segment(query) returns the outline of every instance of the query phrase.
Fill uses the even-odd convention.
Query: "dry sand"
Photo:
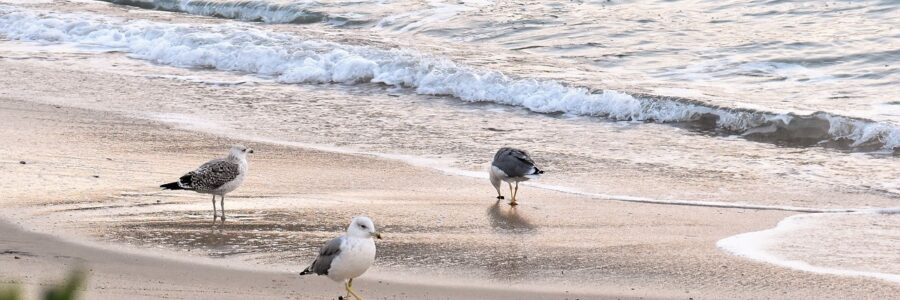
[[[0,279],[4,283],[21,282],[32,289],[64,274],[67,268],[78,265],[91,269],[87,299],[119,299],[126,295],[153,298],[324,298],[338,296],[340,287],[326,279],[294,276],[313,255],[318,244],[341,231],[349,216],[364,213],[374,217],[388,238],[380,243],[379,263],[356,284],[362,294],[371,298],[603,299],[608,298],[851,298],[861,295],[885,299],[900,292],[900,287],[877,280],[826,276],[788,270],[731,256],[714,247],[717,240],[738,233],[768,228],[790,213],[783,212],[606,202],[527,187],[522,191],[523,203],[515,211],[492,200],[493,189],[483,180],[451,176],[389,160],[256,143],[251,144],[259,153],[250,159],[252,175],[226,204],[233,216],[223,228],[211,229],[207,196],[184,193],[159,193],[154,185],[172,179],[201,162],[221,154],[225,146],[238,141],[173,129],[166,125],[107,113],[39,104],[0,96],[0,130],[5,141],[0,147],[0,189],[4,218],[20,224],[0,224]],[[205,237],[230,237],[226,243],[257,229],[293,223],[292,235],[283,235],[286,256],[260,254],[213,259],[202,245],[214,242],[203,238],[187,244],[167,243],[185,233],[214,231]],[[572,270],[567,274],[546,274],[555,268]],[[147,249],[162,244],[169,250]],[[134,232],[155,232],[154,237]],[[111,245],[125,240],[129,246]]]

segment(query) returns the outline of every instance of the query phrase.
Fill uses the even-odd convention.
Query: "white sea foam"
[[[774,228],[765,230],[740,234],[723,239],[717,242],[717,246],[733,254],[755,260],[793,269],[816,273],[849,276],[870,277],[900,283],[900,274],[868,270],[859,270],[855,268],[821,266],[802,260],[789,258],[774,249],[785,244],[790,244],[794,248],[801,248],[793,252],[813,252],[797,245],[801,243],[814,243],[822,240],[829,245],[820,246],[816,245],[808,248],[815,249],[825,248],[829,251],[839,251],[830,247],[835,247],[834,242],[817,235],[831,234],[835,229],[817,223],[817,218],[836,216],[852,216],[896,214],[900,209],[872,209],[850,213],[828,214],[802,214],[789,217],[778,223]],[[853,247],[848,250],[854,254],[847,255],[848,259],[859,260],[865,261],[866,258],[857,246],[864,244],[871,248],[876,241],[866,240],[866,236],[862,235],[856,226],[848,229],[852,235],[836,237],[839,241],[850,242]],[[893,258],[896,240],[886,240],[881,254],[889,259]],[[783,237],[804,231],[817,233],[799,238],[794,237],[788,238]],[[877,238],[885,239],[884,233],[891,231],[879,231]],[[877,266],[884,263],[876,260],[872,265]],[[806,253],[813,256],[817,253]],[[872,226],[866,222],[865,226]]]
[[[681,121],[696,113],[712,112],[713,109],[689,104],[671,103],[649,103],[624,93],[608,90],[598,94],[590,93],[586,88],[568,87],[558,82],[511,78],[499,72],[471,68],[443,59],[426,56],[415,52],[396,49],[386,50],[338,44],[325,41],[306,40],[238,24],[229,24],[209,26],[154,23],[145,21],[129,21],[88,14],[62,14],[21,10],[4,6],[0,11],[0,32],[9,38],[47,42],[65,42],[88,46],[108,47],[127,51],[133,57],[173,66],[212,68],[221,70],[246,72],[275,77],[284,83],[317,82],[338,82],[342,83],[371,82],[415,88],[417,92],[424,94],[451,95],[467,101],[491,101],[504,104],[523,106],[537,112],[565,112],[582,115],[607,116],[614,119],[631,120]]]
[[[460,65],[448,60],[401,49],[387,50],[315,40],[307,40],[242,24],[195,25],[161,23],[138,20],[125,20],[91,14],[68,14],[22,9],[10,6],[0,6],[0,34],[13,39],[55,43],[69,43],[79,46],[107,48],[128,52],[131,57],[148,60],[167,65],[243,72],[276,79],[284,83],[376,83],[411,88],[421,94],[453,96],[469,102],[486,101],[522,107],[540,113],[565,113],[584,116],[598,116],[618,120],[669,122],[694,121],[704,115],[715,115],[717,128],[737,132],[741,132],[780,120],[789,125],[794,117],[784,114],[736,110],[707,106],[695,102],[649,97],[642,98],[610,89],[594,94],[586,88],[569,86],[556,81],[510,77],[500,72]],[[854,147],[874,143],[888,150],[900,145],[900,129],[893,125],[841,117],[823,113],[815,116],[830,121],[829,133],[834,137],[851,139]]]

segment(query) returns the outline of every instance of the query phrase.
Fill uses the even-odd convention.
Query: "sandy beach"
[[[711,208],[595,201],[574,195],[531,188],[523,191],[523,204],[513,210],[492,200],[492,188],[484,181],[444,174],[395,161],[249,142],[259,153],[251,159],[254,175],[227,203],[231,218],[224,227],[212,227],[207,196],[159,191],[155,186],[239,141],[171,128],[167,125],[100,112],[35,103],[6,96],[2,99],[3,135],[11,142],[3,144],[3,246],[0,273],[5,283],[21,282],[32,290],[63,274],[65,267],[83,266],[92,270],[86,293],[89,299],[115,299],[127,294],[153,298],[334,298],[341,287],[323,278],[300,278],[294,274],[313,256],[318,244],[342,230],[343,223],[352,215],[365,214],[375,217],[388,237],[379,244],[379,263],[357,283],[360,291],[371,298],[528,299],[685,298],[846,298],[862,294],[887,297],[897,291],[898,286],[878,280],[829,276],[787,270],[729,255],[714,246],[717,240],[734,234],[770,228],[790,212]],[[234,249],[222,245],[243,236],[277,237],[286,255],[234,254],[228,251],[252,252],[252,245],[236,241],[247,249]],[[559,267],[574,271],[556,275],[547,273]],[[413,269],[396,263],[416,259]],[[187,235],[206,237],[183,241]],[[91,242],[72,242],[87,237]],[[430,265],[443,266],[437,272]]]
[[[356,80],[292,81],[263,71],[277,54],[292,58],[319,52],[335,57],[358,55],[347,64],[371,58],[382,67],[411,64],[453,66],[448,73],[469,71],[465,63],[499,71],[460,75],[463,79],[507,72],[552,79],[568,73],[575,84],[592,84],[635,75],[574,68],[579,61],[561,62],[492,44],[445,43],[438,37],[391,35],[326,22],[306,24],[255,23],[83,1],[8,2],[16,7],[0,6],[0,288],[22,284],[29,300],[74,268],[88,270],[83,299],[332,299],[344,293],[341,285],[324,277],[298,276],[325,242],[342,233],[353,216],[369,215],[383,234],[374,266],[353,284],[368,299],[887,299],[900,293],[896,277],[896,213],[874,210],[897,207],[897,193],[888,182],[894,180],[896,159],[890,156],[752,140],[742,135],[693,129],[694,123],[674,125],[524,109],[516,104],[466,99],[454,93],[422,92],[414,87]],[[213,222],[209,195],[158,188],[211,159],[222,156],[233,143],[253,147],[247,180],[224,200],[229,219],[222,225]],[[526,146],[546,173],[540,180],[522,183],[516,208],[496,199],[485,170],[498,146]],[[716,244],[726,238],[771,229],[794,216],[813,217],[824,212],[837,216],[781,236],[746,241],[744,253]],[[536,90],[569,86],[526,81],[510,83]],[[164,45],[150,50],[119,44],[123,37],[134,38],[134,44]],[[446,60],[427,61],[413,50],[444,56]],[[17,38],[18,18],[34,26]],[[231,45],[247,41],[261,56]],[[505,89],[502,79],[477,90]],[[747,254],[780,255],[773,259],[748,259]],[[173,40],[141,40],[167,33]],[[464,85],[450,80],[448,90]],[[626,89],[630,82],[609,83]],[[202,50],[180,52],[197,44]]]

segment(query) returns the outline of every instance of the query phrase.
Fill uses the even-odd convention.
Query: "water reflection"
[[[518,233],[532,232],[536,228],[527,218],[520,214],[516,206],[500,205],[501,200],[498,200],[488,208],[487,213],[490,221],[491,227],[497,230],[512,231]]]

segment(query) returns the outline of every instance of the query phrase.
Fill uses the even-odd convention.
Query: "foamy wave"
[[[865,277],[876,278],[893,282],[900,283],[900,274],[863,270],[859,270],[821,266],[815,265],[805,261],[787,258],[770,250],[779,243],[778,237],[799,230],[809,230],[808,223],[812,217],[829,215],[831,214],[802,214],[786,218],[777,224],[775,228],[754,232],[744,233],[726,238],[718,241],[716,246],[735,255],[788,268],[809,272],[844,276]],[[898,209],[878,209],[846,213],[846,215],[857,214],[889,214],[896,213]],[[872,241],[861,240],[855,245],[866,245]],[[802,243],[803,241],[791,239],[791,243]],[[817,231],[825,230],[828,228],[812,228]],[[855,259],[865,259],[855,256],[848,256]],[[861,238],[855,234],[852,238]]]
[[[0,6],[0,34],[13,39],[60,43],[109,48],[124,51],[133,57],[167,65],[244,72],[274,79],[283,83],[376,83],[411,88],[420,94],[452,96],[470,102],[484,101],[523,107],[538,113],[562,113],[622,120],[670,123],[689,122],[700,129],[739,134],[753,140],[803,146],[822,144],[856,150],[891,150],[900,145],[900,129],[893,125],[821,113],[805,116],[733,109],[712,106],[691,100],[650,95],[634,95],[612,90],[593,92],[586,88],[569,86],[561,82],[510,77],[500,72],[460,65],[448,60],[401,49],[387,50],[322,41],[301,39],[295,36],[263,30],[244,24],[190,25],[159,23],[137,20],[124,20],[91,14],[66,14],[26,10],[8,6]]]

